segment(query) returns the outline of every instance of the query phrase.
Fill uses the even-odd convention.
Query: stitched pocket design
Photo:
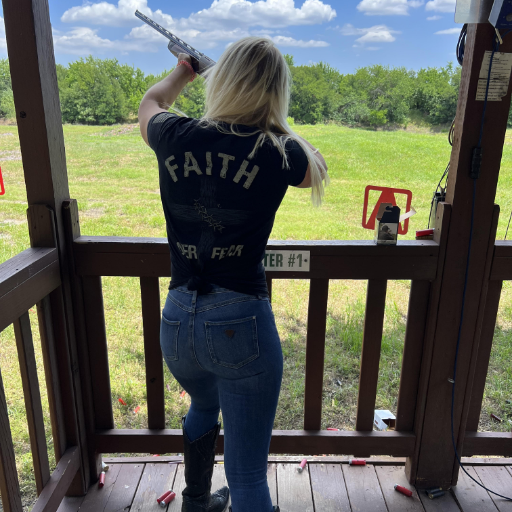
[[[259,350],[257,334],[256,317],[250,317],[245,319],[217,322],[205,322],[206,337],[209,351],[212,361],[216,364],[234,369],[238,369],[252,361],[259,356]]]
[[[162,320],[160,330],[160,342],[163,355],[166,360],[170,361],[174,361],[178,360],[178,338],[180,323],[180,321],[170,321],[162,315]]]

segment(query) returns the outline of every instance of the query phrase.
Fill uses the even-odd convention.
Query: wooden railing
[[[67,446],[64,424],[67,420],[64,413],[65,402],[62,398],[61,388],[66,385],[66,376],[59,376],[52,309],[58,305],[58,295],[61,284],[58,256],[56,248],[39,248],[26,250],[0,265],[0,331],[13,323],[15,333],[33,462],[36,486],[39,497],[32,512],[55,511],[68,490],[79,468],[80,454],[77,446]],[[23,511],[15,460],[15,456],[3,383],[0,375],[0,489],[4,512],[19,512]],[[57,467],[51,475],[50,469],[32,333],[28,310],[36,304],[37,308],[51,417]],[[68,420],[73,415],[67,415]]]
[[[395,247],[376,246],[371,241],[293,242],[270,242],[268,250],[310,251],[310,272],[266,272],[270,291],[274,279],[310,279],[306,359],[304,430],[282,430],[273,432],[270,450],[274,453],[316,454],[320,453],[343,454],[412,456],[416,438],[414,430],[415,412],[422,365],[431,282],[435,282],[443,240],[433,241],[402,241]],[[91,363],[89,376],[82,376],[83,385],[90,386],[94,407],[95,449],[101,452],[178,452],[182,450],[181,430],[165,429],[163,366],[159,345],[160,315],[159,277],[170,277],[170,257],[167,238],[88,237],[68,231],[67,236],[72,239],[73,264],[82,292],[87,342]],[[368,281],[356,426],[356,431],[321,431],[322,396],[328,289],[330,279],[356,279]],[[115,429],[110,388],[107,342],[101,276],[136,276],[140,277],[148,405],[148,429],[131,430]],[[398,403],[396,431],[373,432],[373,420],[376,397],[387,283],[388,280],[412,280]],[[76,203],[72,201],[66,204],[67,226],[78,225]],[[223,451],[223,435],[221,431],[218,446],[219,453]]]

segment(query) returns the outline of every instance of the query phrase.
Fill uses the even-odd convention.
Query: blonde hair
[[[323,170],[313,151],[290,127],[287,121],[290,97],[291,75],[286,60],[270,39],[261,37],[245,37],[230,45],[222,55],[216,65],[205,72],[206,86],[206,111],[199,123],[203,126],[214,126],[223,133],[230,133],[240,136],[250,136],[260,133],[253,150],[247,157],[252,158],[268,138],[279,151],[283,158],[283,168],[290,169],[285,147],[288,140],[295,140],[305,152],[310,166],[312,191],[311,196],[313,204],[317,206],[321,205],[325,185],[329,184],[329,177]],[[256,127],[253,133],[241,133],[236,130],[235,124],[243,124]],[[229,123],[229,130],[222,124]]]

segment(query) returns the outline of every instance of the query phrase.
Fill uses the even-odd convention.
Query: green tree
[[[7,58],[0,59],[0,117],[15,118],[15,111],[13,95],[11,85],[11,81],[9,63]]]

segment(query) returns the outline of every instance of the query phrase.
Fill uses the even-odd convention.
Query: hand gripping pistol
[[[192,64],[195,71],[199,74],[201,74],[209,68],[217,63],[188,44],[137,10],[134,15],[170,40],[168,47],[169,51],[177,58],[179,53],[185,53],[191,56]]]

